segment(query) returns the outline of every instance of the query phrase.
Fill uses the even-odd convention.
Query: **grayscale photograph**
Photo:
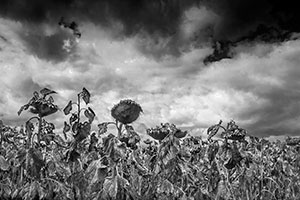
[[[281,1],[277,0],[0,0],[0,200],[300,200],[300,10],[297,2],[290,0]]]

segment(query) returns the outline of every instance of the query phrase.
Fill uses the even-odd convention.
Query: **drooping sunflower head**
[[[40,117],[44,117],[52,114],[58,111],[58,106],[54,104],[54,100],[52,96],[48,96],[51,94],[55,94],[56,92],[47,88],[43,88],[39,94],[36,90],[33,94],[33,96],[28,103],[22,106],[18,112],[18,116],[19,115],[25,110],[29,110],[31,113],[36,114]]]
[[[54,113],[58,110],[58,107],[52,103],[48,102],[44,100],[40,100],[40,99],[35,101],[30,105],[31,107],[30,112],[34,113],[32,114],[37,114],[41,117],[44,117],[50,115]]]
[[[129,124],[135,121],[139,116],[142,111],[143,113],[141,106],[134,101],[133,100],[125,99],[127,100],[122,100],[116,105],[112,108],[111,113],[112,117],[124,124]]]
[[[153,138],[157,140],[162,140],[168,136],[168,135],[172,135],[176,137],[177,138],[182,138],[186,136],[187,135],[187,131],[183,131],[177,128],[175,124],[164,123],[161,123],[161,126],[157,126],[154,128],[147,129],[147,134]]]

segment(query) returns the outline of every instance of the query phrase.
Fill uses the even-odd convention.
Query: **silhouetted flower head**
[[[18,116],[19,115],[25,110],[29,109],[30,112],[34,114],[36,114],[40,117],[44,117],[54,113],[57,112],[58,108],[58,106],[54,104],[54,99],[50,95],[49,98],[46,98],[46,97],[51,94],[55,94],[56,92],[47,88],[45,88],[40,91],[40,95],[36,90],[33,94],[33,96],[30,101],[26,104],[22,106],[18,112]]]
[[[57,112],[58,108],[57,106],[52,103],[46,101],[40,100],[36,100],[30,105],[31,107],[30,112],[34,113],[32,114],[37,114],[41,117],[47,116],[56,112]]]
[[[111,113],[112,117],[124,124],[128,124],[134,122],[139,116],[142,111],[143,113],[141,106],[134,101],[130,100],[121,100],[119,103],[112,108]]]

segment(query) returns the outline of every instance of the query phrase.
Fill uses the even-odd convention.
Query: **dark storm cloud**
[[[275,38],[286,39],[287,35],[282,35],[281,31],[296,32],[300,30],[300,26],[297,22],[300,17],[295,3],[290,0],[285,1],[261,0],[186,0],[157,0],[153,1],[145,0],[81,0],[50,0],[46,1],[34,0],[1,0],[0,14],[5,17],[20,21],[24,21],[32,23],[49,23],[55,26],[62,15],[67,19],[73,20],[82,25],[86,21],[108,27],[113,27],[116,21],[121,22],[123,27],[120,34],[115,34],[120,37],[136,35],[142,32],[150,35],[149,39],[155,39],[150,44],[142,40],[138,47],[143,53],[151,55],[156,58],[160,58],[164,54],[177,56],[189,49],[186,45],[187,42],[193,43],[193,40],[180,42],[180,36],[178,33],[182,20],[183,13],[193,6],[203,7],[204,6],[216,13],[220,18],[210,34],[205,36],[208,40],[211,36],[214,43],[218,41],[228,41],[235,42],[247,39],[250,40],[256,40],[260,34],[265,34],[264,39],[272,42]],[[155,48],[157,38],[171,38],[161,49]],[[212,61],[219,61],[223,56],[211,54]],[[274,35],[272,28],[276,28],[279,34]],[[269,29],[260,29],[261,26],[269,26]],[[197,34],[200,35],[204,32],[200,30]],[[45,38],[50,40],[54,38]]]
[[[124,26],[124,33],[129,34],[135,34],[137,31],[142,29],[150,33],[157,32],[168,34],[176,31],[182,12],[187,8],[194,4],[197,0],[189,0],[185,1],[175,0],[161,0],[157,1],[139,0],[127,0],[123,1],[115,0],[102,0],[98,1],[92,0],[51,0],[47,1],[33,0],[26,0],[22,1],[14,0],[2,0],[0,11],[3,16],[17,20],[34,22],[38,23],[43,22],[58,22],[61,16],[82,21],[90,21],[96,24],[100,24],[110,26],[113,22],[110,20],[115,19],[122,22]]]
[[[213,53],[204,58],[203,63],[206,65],[213,62],[219,61],[226,58],[232,58],[231,52],[230,51],[233,44],[227,41],[216,41],[213,45]]]
[[[147,34],[157,34],[161,37],[168,37],[176,32],[178,28],[182,14],[186,9],[194,4],[195,0],[182,1],[178,0],[171,1],[167,0],[154,1],[142,0],[128,0],[124,1],[114,0],[103,0],[99,1],[91,0],[55,0],[51,1],[29,0],[20,1],[16,0],[1,0],[0,14],[5,17],[30,24],[34,23],[39,24],[46,23],[56,25],[62,16],[69,20],[76,21],[79,25],[88,22],[107,27],[114,27],[116,22],[122,22],[122,29],[121,33],[116,34],[118,37],[131,36],[143,31]],[[47,59],[62,60],[68,56],[60,48],[57,54],[57,44],[62,42],[59,37],[42,36],[38,39],[32,39],[37,36],[33,34],[34,35],[24,38],[29,47],[32,52],[38,54],[39,57],[43,57]],[[166,47],[161,53],[172,54],[176,53],[177,44],[170,43],[170,47]],[[43,40],[40,42],[45,43],[45,47],[40,47],[36,45],[37,40]],[[145,51],[144,53],[153,53]],[[40,48],[43,48],[41,53]]]
[[[214,37],[217,40],[229,40],[234,41],[254,33],[252,32],[257,30],[259,26],[263,25],[277,28],[280,30],[285,31],[296,32],[300,31],[300,25],[296,23],[300,16],[295,2],[291,0],[284,1],[268,0],[242,0],[244,1],[236,0],[212,0],[210,1],[205,1],[204,5],[208,6],[221,16],[221,19],[215,30]],[[259,29],[256,34],[268,34],[273,35],[272,31],[268,33],[269,30],[262,30],[267,32],[259,33]]]
[[[294,2],[290,0],[284,2],[280,1],[264,0],[212,0],[210,1],[204,1],[204,4],[212,9],[220,16],[220,20],[215,27],[213,36],[214,44],[218,42],[227,43],[225,48],[218,49],[215,44],[213,47],[215,51],[205,59],[203,63],[207,64],[227,58],[231,57],[231,48],[235,46],[237,43],[244,42],[266,42],[271,43],[289,40],[292,33],[300,31],[300,25],[295,23],[300,17],[300,15]]]

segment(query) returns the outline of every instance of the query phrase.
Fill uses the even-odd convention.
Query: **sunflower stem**
[[[38,120],[39,125],[38,123],[38,129],[37,138],[38,146],[40,146],[40,140],[42,129],[42,122],[43,118],[41,117],[39,117],[39,122]]]
[[[117,126],[118,132],[118,139],[120,139],[122,135],[122,129],[123,125],[121,122],[119,126]]]
[[[77,97],[78,99],[77,100],[78,104],[77,102],[78,114],[77,112],[78,117],[77,121],[79,125],[80,119],[80,113],[81,109],[80,104],[80,94],[78,94]]]
[[[35,116],[33,117],[32,117],[28,120],[27,121],[29,122],[34,119],[40,120],[39,119],[39,117]]]

